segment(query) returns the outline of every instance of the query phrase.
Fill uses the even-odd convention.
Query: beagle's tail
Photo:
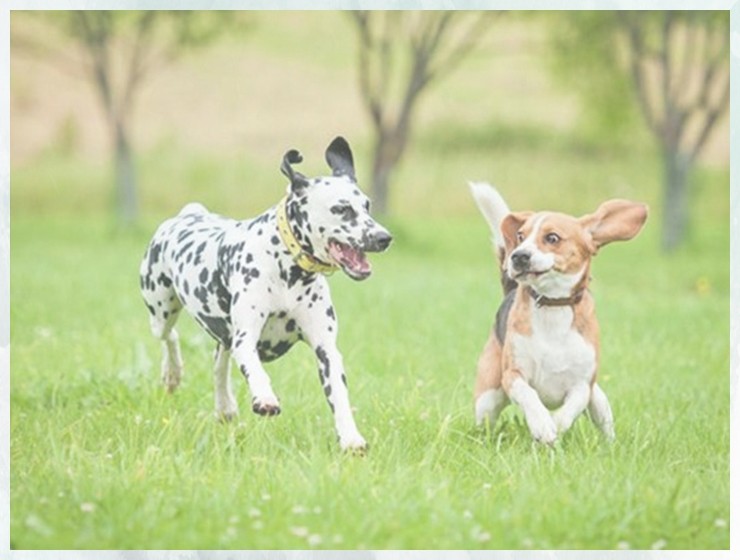
[[[478,207],[489,226],[492,233],[492,240],[496,248],[497,255],[501,271],[501,279],[505,294],[516,286],[513,280],[509,278],[505,271],[505,266],[506,250],[505,243],[501,229],[501,224],[505,217],[510,213],[510,209],[498,191],[488,183],[470,181],[469,185],[472,195]]]

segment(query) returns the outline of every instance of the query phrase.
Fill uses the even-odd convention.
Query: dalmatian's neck
[[[296,285],[308,286],[318,277],[318,273],[306,270],[298,265],[289,250],[280,237],[278,225],[277,206],[270,209],[250,222],[248,226],[250,230],[256,228],[263,230],[262,237],[267,245],[267,255],[272,254],[281,280],[286,283],[288,290]],[[287,209],[289,224],[296,239],[300,244],[303,250],[312,253],[313,248],[302,230],[291,216],[291,212],[295,213],[299,220],[305,220],[305,213],[300,209],[300,205],[289,199]]]

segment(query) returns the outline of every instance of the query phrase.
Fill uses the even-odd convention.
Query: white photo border
[[[738,241],[740,234],[740,194],[737,171],[740,160],[740,146],[736,138],[739,128],[737,113],[740,101],[740,10],[735,0],[606,0],[599,2],[584,0],[336,0],[117,0],[5,0],[0,7],[0,67],[0,106],[5,107],[0,122],[0,400],[0,557],[15,560],[227,560],[243,559],[264,560],[398,560],[536,560],[639,559],[652,560],[695,559],[698,551],[196,551],[98,551],[10,550],[10,464],[10,397],[10,329],[9,325],[10,305],[9,277],[10,267],[10,16],[11,10],[76,9],[237,9],[263,10],[296,9],[326,10],[349,9],[481,9],[537,10],[628,9],[729,10],[731,35],[730,218],[730,376],[731,472],[736,470],[738,445],[737,388],[740,343],[738,339],[740,284],[738,264]],[[738,521],[730,514],[731,549],[727,551],[702,551],[702,559],[730,558],[733,543],[738,543]],[[739,512],[740,490],[731,483],[730,511]]]

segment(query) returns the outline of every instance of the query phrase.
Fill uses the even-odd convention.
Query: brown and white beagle
[[[591,259],[601,247],[613,241],[628,240],[639,234],[647,218],[647,205],[616,199],[605,202],[593,213],[578,218],[557,212],[511,212],[500,194],[487,183],[470,183],[471,193],[492,231],[498,254],[505,297],[496,315],[495,325],[479,359],[474,394],[476,420],[479,424],[488,419],[493,425],[503,408],[511,401],[521,407],[533,439],[550,445],[570,427],[578,416],[588,408],[592,420],[609,439],[614,439],[614,423],[608,399],[596,381],[599,355],[599,331],[593,299],[588,289]]]

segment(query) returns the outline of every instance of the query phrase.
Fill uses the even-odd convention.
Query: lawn
[[[362,284],[337,275],[331,279],[355,416],[372,449],[367,457],[343,456],[335,443],[331,416],[323,398],[310,349],[301,346],[268,367],[284,414],[268,420],[249,413],[247,388],[234,371],[242,413],[238,422],[225,426],[214,421],[210,366],[213,344],[188,317],[180,322],[187,376],[176,395],[166,395],[159,382],[159,344],[150,336],[137,285],[136,268],[154,221],[134,234],[113,233],[104,221],[93,219],[12,217],[11,536],[16,548],[498,548],[728,548],[729,540],[728,238],[726,225],[701,228],[701,253],[690,249],[669,258],[658,255],[655,226],[633,242],[603,249],[596,262],[593,285],[603,330],[602,383],[614,407],[618,440],[607,445],[583,417],[553,450],[533,444],[519,412],[510,406],[494,433],[473,427],[471,394],[475,364],[500,296],[485,227],[481,219],[396,220],[397,242],[389,253],[375,257],[375,275]]]

